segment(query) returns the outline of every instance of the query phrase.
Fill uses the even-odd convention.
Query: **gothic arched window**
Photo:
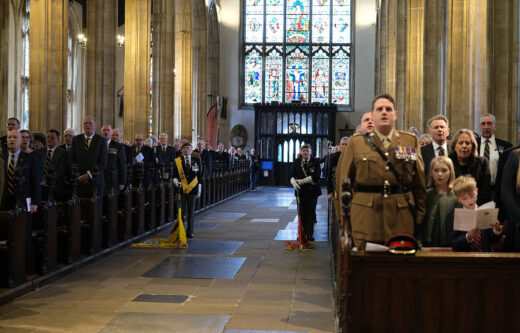
[[[259,102],[284,102],[300,101],[304,103],[335,103],[339,105],[350,105],[351,0],[244,0],[243,37],[243,104],[253,104]]]

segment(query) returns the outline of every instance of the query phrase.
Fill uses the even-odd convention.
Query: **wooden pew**
[[[156,191],[155,195],[156,199],[155,203],[156,211],[156,225],[158,226],[162,225],[166,223],[166,194],[165,192],[166,188],[164,183],[161,178],[165,171],[164,164],[160,168],[160,176],[159,180],[155,187]]]
[[[143,188],[144,170],[142,166],[140,166],[137,173],[137,176],[139,180],[139,186],[136,188],[132,188],[133,201],[132,208],[132,235],[138,235],[144,233],[145,219],[145,192]]]
[[[58,218],[57,213],[57,205],[51,195],[48,200],[41,203],[38,208],[37,212],[32,216],[33,220],[33,230],[38,232],[33,238],[33,253],[35,267],[34,268],[35,273],[42,275],[58,268],[57,264],[58,256],[57,252],[58,248],[58,239],[57,222]]]
[[[518,312],[520,305],[520,253],[478,253],[432,252],[420,251],[414,256],[401,256],[388,254],[354,253],[347,250],[342,259],[341,307],[340,324],[343,332],[517,332],[520,326]]]
[[[0,286],[5,288],[20,285],[26,281],[26,213],[22,208],[17,208],[10,211],[0,211],[0,240],[5,241],[0,246],[0,264],[2,268],[0,278]]]
[[[102,247],[102,199],[96,192],[92,198],[80,198],[81,212],[81,230],[82,228],[81,237],[82,251],[86,256],[91,255],[101,251]]]
[[[76,194],[73,194],[71,200],[57,203],[58,219],[58,224],[57,228],[58,234],[58,260],[66,264],[72,263],[81,259],[81,208],[80,201]]]
[[[156,227],[157,220],[156,222],[157,215],[156,217],[156,189],[155,172],[155,168],[151,168],[145,172],[149,173],[150,180],[150,184],[145,190],[146,201],[145,202],[145,230],[154,230]]]
[[[103,212],[102,216],[103,226],[103,247],[109,248],[115,245],[119,242],[119,233],[118,204],[119,198],[118,194],[114,191],[103,197]]]

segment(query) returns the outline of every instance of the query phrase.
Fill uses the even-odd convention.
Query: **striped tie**
[[[86,152],[88,152],[89,148],[89,140],[88,136],[85,140],[85,147],[84,147]]]
[[[490,157],[489,140],[486,139],[485,143],[484,154],[484,158],[488,160],[489,162]]]
[[[471,243],[470,248],[472,252],[482,252],[483,250],[481,235],[481,232],[479,228],[478,231],[475,235],[472,242]]]
[[[10,156],[10,160],[8,168],[8,179],[7,188],[9,195],[13,196],[14,194],[14,181],[15,167],[14,163],[15,159],[15,157],[13,153],[11,153]]]
[[[48,172],[51,162],[51,160],[52,150],[48,149],[48,154],[47,152],[46,158],[44,170],[44,179],[47,176]]]
[[[438,156],[445,156],[445,151],[443,147],[441,146],[439,146],[438,151]]]

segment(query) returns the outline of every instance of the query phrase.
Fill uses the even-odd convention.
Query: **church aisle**
[[[315,249],[310,251],[286,251],[284,239],[295,238],[297,225],[296,201],[291,188],[261,188],[254,192],[248,192],[196,216],[195,235],[188,249],[124,249],[8,304],[0,307],[0,332],[219,332],[229,333],[250,332],[334,332],[334,309],[330,262],[330,247],[326,240],[327,226],[327,200],[325,194],[319,198],[317,211],[318,223],[315,228]],[[167,231],[158,235],[166,238]]]

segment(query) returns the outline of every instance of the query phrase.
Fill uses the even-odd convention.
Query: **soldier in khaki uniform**
[[[371,133],[353,135],[347,149],[341,155],[336,172],[336,188],[339,195],[337,199],[341,201],[342,189],[341,183],[346,177],[350,178],[353,191],[350,212],[350,221],[342,221],[346,227],[350,224],[354,246],[364,250],[366,242],[382,243],[395,233],[403,233],[414,234],[414,224],[420,224],[424,216],[426,192],[425,184],[424,165],[420,153],[418,139],[412,134],[394,129],[397,115],[393,98],[385,94],[376,97],[372,104],[372,111],[374,122],[374,129]],[[384,159],[373,147],[370,140],[378,147],[383,155],[389,160],[387,164]],[[400,176],[400,180],[393,174],[390,163]],[[337,201],[335,205],[340,206],[341,202]]]

